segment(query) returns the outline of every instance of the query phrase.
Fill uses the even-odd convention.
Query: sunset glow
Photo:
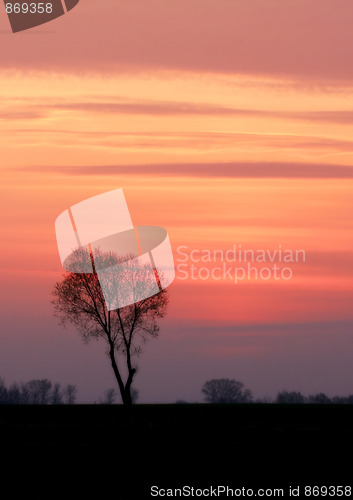
[[[142,401],[174,401],[179,398],[200,400],[200,384],[209,377],[228,376],[243,380],[256,395],[273,394],[284,387],[308,393],[315,391],[346,394],[351,391],[352,368],[349,344],[352,340],[353,242],[352,236],[353,164],[353,79],[350,53],[352,29],[330,1],[319,4],[328,20],[335,15],[334,33],[326,39],[310,7],[303,21],[300,14],[304,1],[286,2],[286,10],[269,0],[255,0],[262,17],[251,18],[246,2],[225,2],[224,9],[234,9],[234,17],[215,15],[217,1],[207,2],[199,19],[200,2],[178,2],[171,8],[174,28],[168,38],[167,7],[155,0],[142,8],[146,16],[137,16],[140,2],[84,0],[71,14],[26,34],[10,35],[6,17],[1,15],[0,28],[5,53],[0,56],[1,250],[3,341],[0,357],[5,376],[9,381],[44,376],[76,382],[85,401],[94,398],[112,379],[97,345],[84,351],[75,332],[62,331],[52,313],[50,291],[63,272],[56,247],[54,220],[63,210],[85,199],[116,188],[123,188],[134,226],[155,225],[168,229],[177,271],[175,281],[170,287],[170,306],[158,340],[150,342],[141,360],[144,376],[137,380]],[[192,279],[181,272],[180,249],[214,251],[231,249],[235,244],[245,249],[271,251],[280,248],[305,251],[305,261],[291,263],[292,279],[273,280]],[[26,347],[15,365],[10,359],[19,338],[25,338]],[[303,22],[301,40],[297,40],[288,25],[293,21]],[[156,375],[158,371],[173,380],[169,390]],[[219,262],[193,262],[211,271]],[[37,358],[38,350],[45,350],[53,362]],[[193,381],[185,388],[185,379],[195,369]],[[341,2],[345,9],[353,15],[352,3]],[[67,356],[72,359],[69,371],[64,368]],[[308,41],[314,35],[320,51]],[[91,380],[84,375],[95,364]],[[183,363],[186,373],[175,380]],[[77,42],[87,38],[87,49]],[[171,43],[161,44],[162,35]]]

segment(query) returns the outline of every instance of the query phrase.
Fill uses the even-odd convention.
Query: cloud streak
[[[87,176],[91,175],[100,176],[129,175],[162,176],[177,176],[209,178],[267,178],[310,179],[353,179],[353,167],[329,164],[291,163],[282,163],[264,162],[252,163],[248,162],[240,163],[231,162],[226,163],[184,164],[171,164],[163,165],[157,164],[135,165],[78,166],[54,166],[46,167],[45,172],[49,171],[65,175],[82,176]],[[43,167],[34,167],[24,167],[16,170],[39,172],[43,171]]]
[[[107,101],[95,96],[89,101],[72,101],[60,99],[50,99],[45,103],[41,100],[35,103],[33,99],[15,99],[8,101],[0,112],[0,119],[12,119],[17,120],[29,118],[31,119],[48,117],[52,113],[59,111],[67,111],[89,113],[118,114],[146,115],[159,116],[188,115],[228,116],[250,118],[262,118],[269,119],[309,121],[345,124],[350,125],[353,121],[353,110],[329,110],[309,111],[271,110],[240,108],[236,108],[229,106],[214,105],[200,102],[149,100],[136,100],[130,101],[123,98],[117,98]]]

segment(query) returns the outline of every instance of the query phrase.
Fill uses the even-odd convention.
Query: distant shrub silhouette
[[[275,403],[280,404],[344,404],[353,404],[353,395],[345,396],[335,396],[331,398],[326,395],[327,394],[321,393],[313,394],[306,397],[299,392],[291,391],[282,391],[278,393]]]
[[[259,398],[258,397],[255,401],[256,404],[272,404],[274,402],[272,397],[266,396],[265,397]]]
[[[109,404],[109,405],[113,404],[115,400],[117,395],[115,390],[114,388],[110,388],[106,390],[105,389],[103,399],[100,400],[100,404]]]
[[[306,397],[299,392],[291,391],[283,391],[278,393],[277,397],[275,402],[281,404],[304,404],[306,401]]]
[[[246,403],[252,402],[252,394],[250,390],[244,388],[244,384],[243,383],[233,379],[213,379],[206,382],[203,386],[202,391],[206,402],[216,404]]]
[[[333,404],[353,404],[353,394],[345,397],[341,396],[337,396],[333,397],[331,401],[332,401]]]
[[[77,391],[77,389],[75,385],[69,384],[63,389],[63,396],[64,404],[74,404],[76,399]]]
[[[319,394],[309,395],[307,402],[311,404],[331,404],[332,402],[330,398],[326,395],[323,393],[317,393]]]
[[[67,385],[61,392],[60,384],[55,384],[52,389],[52,383],[47,379],[34,379],[22,384],[14,383],[8,388],[6,387],[3,379],[0,379],[0,404],[7,404],[11,405],[24,404],[34,405],[37,404],[41,405],[54,404],[73,404],[76,398],[77,390],[74,385]]]

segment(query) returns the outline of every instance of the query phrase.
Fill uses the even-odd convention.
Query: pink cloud
[[[0,119],[40,118],[49,116],[50,112],[63,111],[74,111],[93,113],[150,115],[157,116],[192,115],[223,116],[233,116],[261,118],[269,118],[346,124],[350,125],[353,120],[353,110],[290,111],[282,111],[242,108],[236,108],[229,106],[214,105],[202,102],[192,102],[153,100],[130,100],[114,97],[108,100],[100,100],[100,95],[90,101],[76,102],[62,99],[52,100],[43,103],[43,99],[36,101],[32,98],[7,100],[12,104],[11,111],[0,109]],[[23,104],[27,109],[23,112]]]
[[[319,3],[302,0],[254,0],[250,2],[210,0],[167,2],[163,0],[138,1],[108,0],[101,2],[94,0],[84,0],[68,15],[36,29],[6,37],[7,50],[2,52],[2,67],[80,71],[119,71],[123,69],[169,69],[287,76],[291,78],[302,77],[306,79],[347,80],[352,79],[351,50],[353,39],[351,24],[353,5],[349,0],[342,0],[339,6],[331,0],[324,0]],[[6,16],[2,15],[0,23],[3,39],[9,26]]]
[[[82,175],[86,176],[91,175],[137,175],[135,174],[166,176],[209,177],[224,178],[304,178],[308,179],[321,178],[353,179],[353,167],[347,166],[328,164],[294,163],[260,162],[255,163],[249,162],[244,162],[240,163],[234,162],[218,162],[220,163],[188,164],[189,163],[160,165],[161,164],[129,165],[71,166],[49,166],[44,170],[65,175]],[[17,169],[18,171],[35,172],[43,172],[43,167],[22,167]]]

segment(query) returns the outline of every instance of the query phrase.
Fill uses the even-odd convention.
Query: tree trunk
[[[125,389],[123,381],[121,377],[117,363],[115,357],[114,350],[114,346],[112,342],[110,342],[110,346],[109,355],[116,380],[117,380],[123,404],[129,404],[128,399],[125,394]],[[131,394],[130,396],[130,405],[131,403]]]
[[[126,388],[124,392],[123,404],[126,405],[132,405],[132,401],[131,394],[130,390]]]
[[[133,379],[136,369],[129,367],[129,373],[127,381],[125,385],[124,384],[115,358],[114,347],[113,343],[111,341],[110,346],[109,355],[114,374],[118,383],[121,397],[124,405],[132,405],[131,387]]]
[[[133,377],[137,369],[129,367],[129,373],[127,381],[125,385],[124,394],[125,392],[125,399],[124,404],[131,405],[132,405],[131,388]]]

